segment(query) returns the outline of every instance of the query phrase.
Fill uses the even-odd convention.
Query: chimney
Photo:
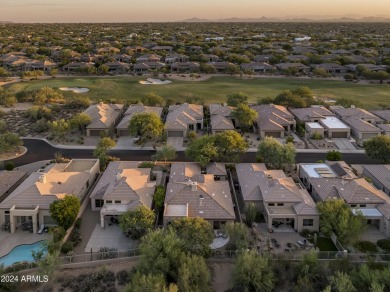
[[[121,180],[122,176],[122,174],[121,173],[117,173],[116,176],[116,181],[117,181]]]
[[[355,108],[355,105],[351,105],[351,108]]]
[[[193,191],[197,191],[197,182],[191,182],[191,190]]]
[[[45,174],[42,174],[39,178],[38,182],[39,181],[41,183],[46,183],[46,178]]]

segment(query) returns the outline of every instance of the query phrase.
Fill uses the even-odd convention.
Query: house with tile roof
[[[14,171],[0,171],[0,203],[24,180],[26,178],[27,174],[26,172],[17,170],[12,170]]]
[[[60,200],[66,195],[71,195],[78,198],[83,202],[89,189],[93,184],[99,172],[99,159],[74,159],[67,163],[59,163],[51,164],[42,171],[34,172],[27,178],[10,194],[0,204],[0,224],[9,223],[11,233],[14,233],[24,223],[31,222],[35,234],[38,230],[38,226],[56,226],[55,221],[51,218],[49,210],[50,204],[56,200]]]
[[[312,107],[304,108],[293,108],[288,110],[293,114],[296,119],[296,121],[300,123],[311,122],[318,122],[322,119],[324,119],[328,116],[334,116],[334,113],[333,113],[323,106],[310,106]]]
[[[167,186],[165,201],[164,217],[164,226],[167,226],[171,222],[178,218],[189,217],[200,217],[210,222],[214,229],[219,229],[227,223],[235,221],[235,213],[229,184],[227,180],[215,180],[214,174],[206,173],[202,173],[201,168],[197,163],[173,163],[170,170],[169,182]]]
[[[90,116],[92,120],[91,123],[86,126],[86,136],[100,136],[100,132],[107,132],[112,131],[122,115],[123,105],[119,104],[106,104],[102,102],[98,104],[92,105],[85,110],[84,113]]]
[[[254,203],[263,214],[269,229],[277,232],[282,224],[284,230],[288,230],[300,232],[304,229],[318,231],[319,227],[319,214],[313,200],[307,191],[302,185],[295,183],[291,177],[287,177],[282,170],[268,170],[264,164],[254,163],[243,163],[235,165],[242,196],[245,204]]]
[[[253,62],[251,63],[245,63],[241,64],[241,70],[245,72],[249,71],[255,73],[253,74],[258,74],[271,73],[277,70],[276,69],[274,66],[264,62]]]
[[[255,126],[257,132],[261,138],[267,137],[266,136],[278,138],[284,138],[285,133],[289,133],[296,128],[296,122],[292,114],[283,106],[271,104],[264,104],[251,107],[258,112],[258,117]]]
[[[167,133],[167,137],[186,137],[189,131],[197,131],[203,129],[203,122],[204,114],[202,105],[184,103],[180,105],[173,105],[169,106],[168,113],[166,120],[165,127]]]
[[[341,118],[351,129],[353,136],[360,142],[381,134],[381,129],[377,127],[378,124],[382,124],[383,120],[377,116],[364,109],[358,108],[353,106],[349,108],[345,108],[341,106],[331,106],[330,110],[335,113],[337,117]]]
[[[234,130],[235,128],[235,121],[233,121],[232,112],[234,109],[234,107],[228,106],[225,103],[224,105],[218,104],[211,104],[209,105],[210,115],[210,122],[211,130],[212,134],[214,134],[228,130]]]
[[[390,197],[381,190],[377,188],[365,179],[357,177],[353,174],[352,169],[348,169],[347,164],[338,162],[339,166],[333,168],[331,164],[335,162],[328,162],[325,164],[299,164],[299,176],[311,195],[315,202],[320,202],[332,199],[343,199],[349,206],[355,215],[358,211],[365,217],[368,225],[378,230],[388,236],[390,235]],[[363,166],[363,175],[370,177],[376,177],[378,183],[382,182],[386,182],[386,169],[378,166]],[[384,175],[378,173],[378,171],[382,171]]]
[[[390,110],[378,110],[376,111],[372,111],[372,113],[376,115],[378,117],[383,120],[387,123],[390,123]]]
[[[390,196],[390,165],[362,165],[363,169],[362,175],[371,179],[374,186],[380,190],[381,190],[389,196]]]
[[[112,216],[117,216],[121,215],[129,210],[134,210],[141,205],[151,209],[156,182],[151,180],[151,174],[152,172],[150,168],[138,168],[139,162],[120,161],[110,162],[110,163],[100,178],[90,195],[92,210],[100,212],[100,224],[103,229],[107,220]]]
[[[145,106],[142,104],[134,104],[129,106],[129,107],[124,114],[124,115],[122,119],[116,127],[116,131],[119,136],[128,136],[130,135],[128,127],[131,119],[134,115],[136,113],[153,113],[157,115],[160,119],[163,109],[162,107]]]

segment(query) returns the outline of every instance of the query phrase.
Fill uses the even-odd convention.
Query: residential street
[[[13,160],[16,166],[18,166],[42,160],[53,159],[56,152],[60,152],[64,157],[71,158],[93,158],[93,149],[62,149],[51,146],[45,141],[33,139],[24,139],[24,146],[28,149],[27,153],[23,156]],[[146,161],[151,159],[151,156],[156,152],[153,150],[112,150],[110,154],[123,160],[134,161]],[[327,153],[323,151],[304,149],[306,150],[300,150],[297,154],[296,161],[299,163],[305,162],[306,163],[314,162],[325,159]],[[343,160],[350,164],[362,164],[377,163],[370,159],[361,151],[346,151],[342,155]],[[256,162],[256,152],[247,152],[242,159],[242,162]],[[183,151],[177,152],[177,157],[176,161],[189,161],[185,156]]]

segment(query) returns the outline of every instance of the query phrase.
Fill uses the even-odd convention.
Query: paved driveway
[[[183,137],[168,137],[167,140],[167,144],[172,146],[177,150],[181,150],[183,146],[183,141],[184,141]]]
[[[356,150],[356,149],[352,143],[351,143],[349,139],[345,138],[334,138],[332,139],[335,145],[341,150]]]

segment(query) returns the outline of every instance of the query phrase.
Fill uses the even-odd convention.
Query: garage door
[[[102,131],[98,130],[91,130],[89,132],[91,137],[92,136],[100,136],[100,132]]]
[[[183,131],[168,131],[168,137],[183,137]]]
[[[363,133],[362,135],[362,139],[364,140],[369,139],[378,135],[377,133]]]
[[[130,136],[129,130],[119,130],[119,136]]]
[[[332,138],[347,138],[347,132],[332,132]]]
[[[279,132],[265,132],[265,136],[270,137],[280,138],[281,137],[281,133]]]

